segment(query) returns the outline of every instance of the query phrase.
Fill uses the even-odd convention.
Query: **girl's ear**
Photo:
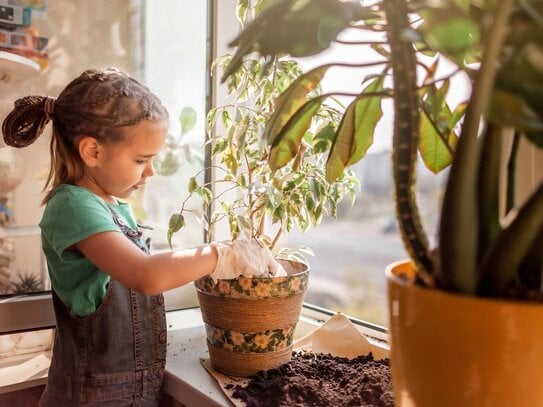
[[[78,149],[80,156],[82,160],[87,166],[91,167],[95,167],[98,163],[100,152],[101,147],[98,141],[93,137],[89,136],[85,136],[81,138],[78,144]]]

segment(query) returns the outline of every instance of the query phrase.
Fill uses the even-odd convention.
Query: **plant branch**
[[[439,83],[450,79],[460,72],[463,71],[459,68],[452,72],[448,75],[438,78],[435,79],[431,81],[425,82],[418,89],[422,89],[430,87],[435,85]],[[421,65],[423,64],[418,64]]]
[[[282,226],[280,226],[277,232],[270,245],[269,249],[272,250],[274,248],[282,233]]]
[[[352,41],[336,40],[335,42],[339,44],[346,45],[385,45],[388,43],[385,41]]]
[[[336,62],[323,65],[319,68],[329,67],[333,67],[354,68],[361,68],[377,66],[384,65],[388,64],[388,61],[384,60],[382,61],[377,61],[362,63],[344,63]]]

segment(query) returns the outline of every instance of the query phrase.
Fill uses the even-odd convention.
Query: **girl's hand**
[[[218,260],[214,270],[210,275],[215,281],[218,279],[232,279],[242,275],[247,277],[256,276],[278,276],[287,275],[282,266],[276,261],[271,252],[264,244],[254,239],[248,240],[238,240],[231,242],[225,242],[215,243],[218,254]]]

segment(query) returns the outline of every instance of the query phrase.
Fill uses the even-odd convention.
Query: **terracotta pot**
[[[289,276],[264,278],[258,277],[249,278],[241,277],[234,279],[213,281],[209,276],[195,281],[203,319],[205,326],[211,365],[218,372],[236,376],[249,376],[259,371],[275,368],[289,361],[291,357],[294,331],[299,318],[308,279],[308,267],[300,263],[281,261]]]
[[[391,264],[387,269],[392,379],[397,406],[435,407],[498,406],[543,406],[543,305],[511,301],[486,299],[447,293],[442,291],[425,289],[411,284],[414,273],[411,263],[403,261]],[[403,274],[408,280],[398,277]]]

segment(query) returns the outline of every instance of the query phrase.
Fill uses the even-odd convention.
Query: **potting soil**
[[[270,406],[308,407],[313,406],[394,406],[389,363],[389,359],[375,360],[372,354],[360,356],[353,359],[333,356],[329,354],[306,352],[294,352],[290,362],[276,369],[260,372],[250,378],[249,382],[246,386],[234,385],[229,385],[234,398],[241,400],[247,407]]]

